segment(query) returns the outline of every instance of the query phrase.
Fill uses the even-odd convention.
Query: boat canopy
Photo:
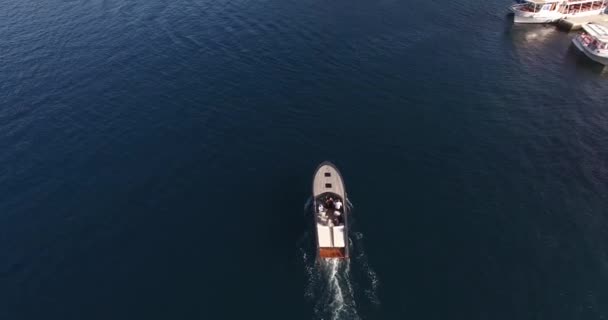
[[[583,29],[591,36],[602,42],[608,42],[608,27],[599,24],[593,23],[588,23],[583,25]]]
[[[525,2],[537,5],[549,4],[554,3],[562,2],[564,0],[525,0]]]
[[[569,6],[586,4],[598,4],[605,5],[606,0],[569,0],[565,2],[568,6]]]
[[[564,3],[568,5],[578,4],[591,3],[596,3],[594,2],[605,4],[607,0],[524,0],[525,4],[526,3],[537,5],[540,5],[556,3]]]

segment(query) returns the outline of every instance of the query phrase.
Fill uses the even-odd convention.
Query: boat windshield
[[[528,1],[518,7],[519,11],[534,12],[538,12],[543,10],[547,10],[551,11],[555,9],[557,4],[555,3],[546,3],[540,2],[540,3],[532,1]]]
[[[536,6],[535,4],[530,2],[527,2],[521,5],[516,9],[519,9],[520,11],[531,12],[536,12]]]
[[[605,42],[597,39],[586,33],[584,33],[580,35],[581,42],[590,49],[593,50],[607,50],[608,48],[608,42]]]

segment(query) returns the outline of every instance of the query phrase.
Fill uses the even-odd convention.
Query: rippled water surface
[[[0,319],[565,319],[607,319],[608,313],[608,74],[569,46],[572,36],[549,26],[513,26],[506,10],[509,1],[216,0],[0,0],[0,45]],[[351,262],[316,262],[308,200],[313,170],[323,159],[335,162],[342,170],[352,204]]]

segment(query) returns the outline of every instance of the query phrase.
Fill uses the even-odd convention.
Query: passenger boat
[[[575,37],[572,41],[575,46],[588,57],[593,60],[604,65],[608,65],[608,27],[599,24],[591,23],[583,24],[583,28],[585,32]]]
[[[347,199],[345,187],[343,179],[339,171],[335,165],[330,162],[323,162],[317,167],[313,180],[314,218],[315,224],[318,255],[321,258],[349,258],[348,237],[348,210],[346,204]]]
[[[574,17],[596,15],[602,14],[606,10],[607,0],[525,0],[524,3],[512,5],[511,10],[514,14],[514,23],[547,23],[554,22],[560,19],[566,19],[570,17]]]

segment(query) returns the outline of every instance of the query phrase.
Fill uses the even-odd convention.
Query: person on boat
[[[335,224],[338,225],[342,225],[343,218],[340,212],[336,210],[334,214],[335,214]]]
[[[325,207],[321,202],[318,207],[318,211],[320,212],[324,212],[326,211]]]
[[[332,197],[331,196],[327,198],[325,206],[329,209],[333,209],[334,207],[334,201]]]
[[[335,203],[334,204],[335,209],[337,210],[341,210],[341,209],[343,205],[341,201],[339,200],[341,199],[337,199]]]
[[[334,217],[332,221],[334,226],[339,226],[340,224],[340,218],[336,216],[337,217]]]

